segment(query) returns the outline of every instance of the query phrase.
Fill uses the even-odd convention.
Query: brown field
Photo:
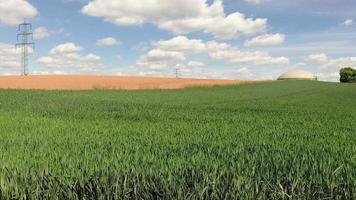
[[[164,78],[138,77],[101,76],[80,76],[58,75],[53,75],[49,76],[4,76],[0,77],[0,89],[32,89],[55,90],[79,90],[102,89],[123,89],[127,90],[144,89],[177,89],[190,87],[213,86],[219,85],[238,84],[245,83],[250,81],[217,80],[197,79],[186,79]]]

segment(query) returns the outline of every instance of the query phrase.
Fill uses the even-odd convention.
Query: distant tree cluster
[[[350,68],[352,67],[348,67],[346,68],[342,68],[340,71],[340,82],[345,83],[356,83],[356,69]]]

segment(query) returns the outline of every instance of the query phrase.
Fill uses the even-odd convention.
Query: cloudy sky
[[[6,75],[20,73],[20,54],[15,49],[17,26],[25,17],[33,24],[36,47],[30,58],[30,73],[35,74],[87,74],[112,75],[173,76],[177,67],[181,77],[240,79],[273,79],[288,69],[306,69],[318,75],[322,80],[337,81],[339,68],[346,66],[356,66],[356,1],[352,0],[149,0],[27,0],[0,0],[0,74]]]

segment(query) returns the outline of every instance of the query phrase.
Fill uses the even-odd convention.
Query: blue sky
[[[313,72],[323,80],[337,81],[339,67],[356,66],[356,2],[351,0],[188,0],[154,0],[150,1],[134,0],[97,0],[93,1],[81,0],[0,0],[0,73],[4,75],[20,73],[20,54],[13,49],[16,42],[16,25],[26,18],[34,24],[36,49],[30,58],[30,73],[35,74],[83,74],[116,75],[173,76],[177,67],[182,77],[241,79],[273,79],[288,69],[304,69]]]

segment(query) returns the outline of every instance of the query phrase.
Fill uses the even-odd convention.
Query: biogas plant
[[[284,73],[280,76],[279,76],[278,80],[317,80],[317,76],[316,76],[312,73],[308,71],[302,70],[291,70]]]

